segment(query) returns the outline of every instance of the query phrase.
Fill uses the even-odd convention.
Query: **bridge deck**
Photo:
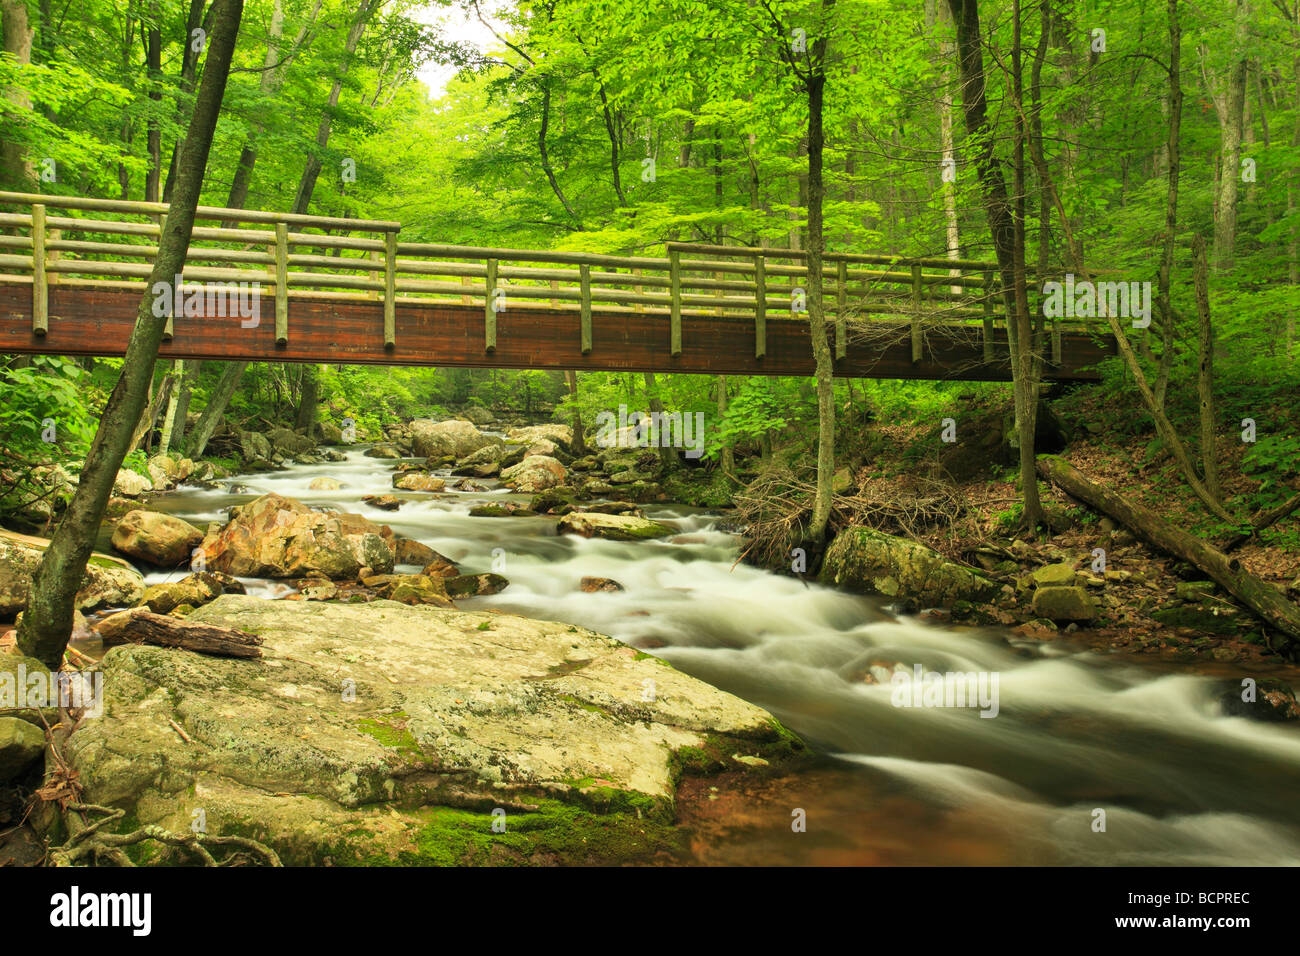
[[[170,314],[162,358],[805,376],[813,371],[806,287],[821,282],[837,375],[848,377],[1010,380],[1006,324],[993,262],[827,252],[821,277],[810,276],[803,251],[669,243],[663,258],[398,242],[401,224],[201,207],[197,219],[218,220],[222,228],[195,225],[183,278],[158,314]],[[0,216],[0,352],[122,356],[152,269],[167,206],[159,204],[0,192],[0,203],[26,207]],[[1095,364],[1115,351],[1103,327],[1049,323],[1043,340],[1046,379],[1096,380]],[[236,301],[257,311],[238,315]]]

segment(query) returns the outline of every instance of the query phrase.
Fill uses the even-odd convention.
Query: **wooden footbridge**
[[[399,241],[400,223],[200,207],[181,287],[152,290],[158,315],[170,315],[160,358],[730,374],[809,375],[814,369],[806,304],[809,279],[804,253],[791,250],[668,243],[665,257],[649,257],[476,247]],[[0,353],[123,356],[151,270],[166,204],[0,192]],[[1009,380],[1006,318],[991,262],[827,252],[822,283],[837,376],[879,378]],[[1095,380],[1094,364],[1115,351],[1104,326],[1051,321],[1041,337],[1045,379]]]

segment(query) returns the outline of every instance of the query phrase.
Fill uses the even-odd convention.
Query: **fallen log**
[[[1154,546],[1197,567],[1245,605],[1261,619],[1291,640],[1293,654],[1296,642],[1300,642],[1300,607],[1290,601],[1276,588],[1245,571],[1237,560],[1230,557],[1193,535],[1170,524],[1152,512],[1091,481],[1069,463],[1055,456],[1040,456],[1036,462],[1039,474],[1072,496],[1124,525]]]
[[[1300,492],[1274,508],[1261,513],[1253,524],[1249,532],[1239,534],[1228,540],[1221,549],[1226,553],[1232,551],[1274,524],[1294,512],[1300,509]]]
[[[106,646],[128,643],[145,643],[163,647],[182,649],[214,656],[255,659],[262,656],[260,636],[237,629],[190,621],[137,608],[111,615],[94,625]]]

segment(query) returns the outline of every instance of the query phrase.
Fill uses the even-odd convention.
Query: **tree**
[[[1038,487],[1034,443],[1038,395],[1032,332],[1025,287],[1023,229],[1018,229],[1004,177],[995,154],[995,141],[988,122],[978,0],[948,0],[956,30],[965,126],[976,151],[975,163],[992,242],[999,266],[1012,350],[1012,370],[1021,488],[1024,501],[1023,522],[1031,529],[1044,521]]]
[[[61,663],[72,628],[75,599],[118,471],[127,452],[133,429],[146,403],[158,350],[168,317],[153,315],[151,291],[157,283],[168,284],[183,271],[200,192],[242,18],[243,0],[214,0],[205,68],[186,137],[181,145],[174,199],[159,242],[159,249],[127,348],[122,371],[104,409],[77,488],[33,578],[29,603],[17,635],[21,651],[55,668]]]

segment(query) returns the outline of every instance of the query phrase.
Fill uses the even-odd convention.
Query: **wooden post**
[[[498,260],[489,258],[486,262],[485,297],[485,349],[489,352],[495,351],[497,343],[497,314],[494,307],[494,301],[497,282]]]
[[[559,280],[551,279],[548,284],[552,291],[557,291],[559,288]],[[551,308],[555,309],[559,308],[558,300],[552,297],[549,301]]]
[[[912,273],[913,311],[911,322],[911,339],[912,361],[915,363],[920,361],[923,357],[921,316],[923,297],[922,270],[920,265],[913,265],[911,269]]]
[[[384,337],[385,349],[395,348],[395,270],[397,239],[396,233],[385,233],[384,304],[383,309]]]
[[[681,355],[681,296],[680,253],[674,250],[669,252],[670,292],[670,355],[675,358]]]
[[[633,288],[634,294],[641,295],[644,290],[644,285],[636,284]],[[645,312],[645,305],[639,302],[634,304],[634,312]],[[634,275],[640,277],[644,273],[640,268],[632,270]]]
[[[835,349],[835,356],[836,360],[845,358],[847,353],[847,330],[846,321],[847,299],[847,261],[842,259],[838,262],[837,283],[837,313],[835,321],[836,344]]]
[[[984,271],[983,324],[983,362],[990,363],[994,361],[994,348],[993,344],[994,322],[993,296],[994,292],[993,281],[993,273],[989,271]]]
[[[32,294],[33,298],[32,327],[33,333],[38,336],[44,336],[48,330],[48,282],[46,270],[46,208],[44,204],[33,204],[31,208],[31,236],[33,245],[32,254],[33,271],[32,278]]]
[[[276,291],[275,306],[275,339],[277,347],[287,345],[288,302],[288,225],[284,222],[276,222],[275,227],[276,244],[275,249]]]
[[[167,321],[164,330],[162,341],[169,342],[173,339],[174,331],[174,313],[169,308]],[[159,240],[158,241],[161,248],[162,236],[165,230],[167,214],[163,213],[158,216]],[[181,288],[174,290],[171,300],[174,304],[182,300],[183,284],[183,274],[180,280]]]
[[[755,355],[756,359],[763,359],[766,353],[766,300],[765,277],[765,256],[758,255],[755,260],[756,309],[755,316],[755,326],[756,340]]]
[[[581,351],[584,356],[592,351],[592,304],[591,293],[590,264],[583,263],[579,265],[580,281],[580,326]]]

